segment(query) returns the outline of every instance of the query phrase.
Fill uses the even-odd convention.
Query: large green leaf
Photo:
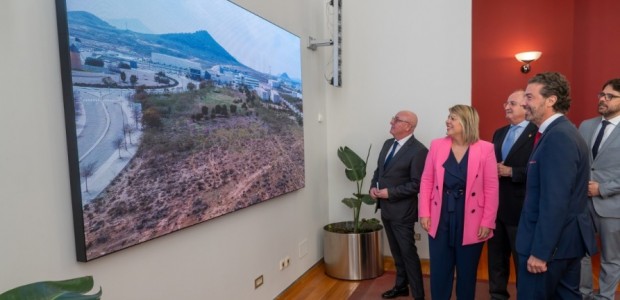
[[[365,194],[361,195],[361,201],[366,204],[371,205],[375,204],[376,202],[376,200],[372,198],[369,194]]]
[[[92,276],[85,276],[83,277],[60,281],[46,281],[29,284],[12,289],[0,295],[0,300],[98,300],[101,298],[102,290],[100,289],[98,293],[91,295],[84,295],[92,289],[94,284]]]
[[[342,200],[342,204],[343,203],[350,208],[359,208],[361,205],[361,200],[356,198],[345,198]]]
[[[342,162],[345,166],[345,173],[347,177],[351,181],[356,181],[363,180],[366,175],[366,162],[350,148],[346,146],[338,148],[338,156]]]

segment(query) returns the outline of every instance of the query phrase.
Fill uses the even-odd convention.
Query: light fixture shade
[[[525,63],[529,63],[535,61],[541,57],[542,53],[543,52],[537,51],[527,51],[529,52],[525,52],[517,53],[515,56],[516,59],[521,62]]]

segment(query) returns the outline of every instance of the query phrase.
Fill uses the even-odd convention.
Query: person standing
[[[595,299],[613,299],[620,277],[620,151],[620,130],[618,126],[620,122],[620,77],[604,83],[602,91],[598,95],[598,113],[603,117],[596,117],[582,122],[579,128],[580,133],[586,141],[591,150],[590,155],[591,169],[588,187],[588,195],[592,201],[588,201],[588,207],[595,224],[595,228],[600,238],[601,244],[601,264],[599,276],[599,283],[600,291]],[[590,257],[585,257],[582,261],[581,293],[587,298],[594,298],[592,291],[592,269]]]
[[[377,200],[377,209],[381,208],[381,218],[396,268],[395,286],[382,294],[382,298],[389,299],[409,295],[408,285],[411,289],[411,293],[416,300],[425,298],[421,265],[414,238],[414,225],[417,220],[417,205],[421,174],[428,151],[426,147],[415,138],[413,134],[418,122],[416,114],[410,111],[399,111],[391,120],[390,134],[394,137],[386,140],[379,154],[377,168],[371,181],[370,197]]]
[[[475,292],[478,264],[485,240],[492,238],[498,204],[498,183],[497,162],[495,158],[493,144],[479,139],[479,119],[477,111],[472,106],[456,105],[449,109],[449,115],[446,121],[447,136],[432,141],[425,165],[420,189],[419,208],[420,224],[429,234],[431,296],[433,300],[447,300],[451,298],[455,271],[456,269],[456,295],[459,300],[475,299]]]
[[[510,256],[512,255],[515,271],[517,267],[518,258],[515,247],[517,228],[525,195],[526,167],[533,148],[535,134],[539,130],[536,126],[525,119],[525,110],[523,106],[525,99],[523,90],[517,90],[509,95],[508,99],[503,105],[506,118],[510,124],[497,129],[493,136],[493,143],[495,147],[495,156],[498,162],[497,166],[499,177],[499,204],[495,228],[493,237],[487,241],[488,256],[489,291],[491,299],[509,299],[510,295],[507,289],[510,273]]]
[[[517,231],[516,247],[519,257],[517,292],[518,299],[528,300],[541,299],[582,299],[579,292],[580,270],[580,261],[587,253],[593,254],[596,250],[593,225],[587,210],[587,197],[590,168],[588,147],[576,128],[564,115],[570,109],[570,85],[562,74],[554,72],[539,73],[529,80],[525,93],[526,101],[525,106],[527,119],[539,127],[540,138],[537,138],[527,169],[526,195]]]

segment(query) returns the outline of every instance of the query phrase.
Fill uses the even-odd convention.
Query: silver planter
[[[329,225],[324,227],[324,238],[323,242],[324,252],[325,271],[327,275],[335,278],[349,280],[361,280],[373,278],[380,276],[384,273],[383,264],[383,250],[382,245],[383,229],[367,233],[339,233],[326,230]],[[339,222],[331,225],[336,226],[349,225],[353,222]]]

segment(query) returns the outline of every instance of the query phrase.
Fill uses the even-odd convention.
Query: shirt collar
[[[549,125],[551,123],[558,118],[564,115],[560,113],[555,113],[555,114],[551,116],[546,120],[543,122],[539,128],[539,132],[542,134],[546,129]]]
[[[620,115],[618,116],[617,116],[613,118],[606,120],[609,121],[612,125],[617,126],[620,121]],[[603,117],[601,118],[602,120],[600,121],[605,120]]]
[[[397,144],[400,146],[404,145],[413,135],[413,133],[399,140],[394,140],[399,143]]]

